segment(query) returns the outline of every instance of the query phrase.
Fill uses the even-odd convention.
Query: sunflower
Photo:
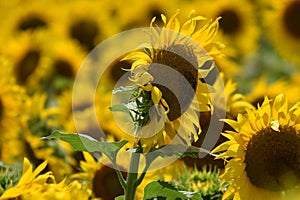
[[[101,1],[93,0],[91,1],[77,0],[75,1],[65,1],[58,4],[61,10],[60,15],[61,13],[60,19],[57,23],[57,28],[55,32],[58,32],[63,35],[71,38],[79,44],[84,50],[88,52],[92,50],[98,43],[110,36],[117,33],[119,31],[119,27],[114,24],[110,24],[110,14],[108,13],[110,4],[107,3],[105,4],[106,1]],[[99,12],[99,8],[102,8],[102,12]]]
[[[205,14],[209,17],[216,17],[221,16],[219,24],[220,30],[218,36],[223,43],[229,47],[225,49],[225,54],[233,57],[239,59],[249,53],[254,53],[257,48],[259,33],[258,29],[256,25],[256,20],[255,15],[252,4],[245,0],[230,0],[228,1],[217,0],[213,1],[209,1],[209,5]]]
[[[264,76],[260,77],[258,81],[256,81],[254,86],[249,93],[245,95],[245,99],[253,105],[255,106],[259,103],[260,104],[263,102],[264,98],[265,94],[266,95],[270,98],[274,98],[276,96],[281,93],[285,94],[289,100],[289,104],[293,104],[300,100],[299,99],[296,94],[299,92],[299,88],[297,85],[298,81],[297,78],[297,74],[294,74],[292,79],[290,80],[280,79],[273,82],[269,83],[266,77]]]
[[[12,37],[7,38],[5,45],[0,48],[0,52],[9,59],[12,60],[14,78],[16,83],[19,85],[26,87],[27,92],[31,93],[42,90],[42,82],[45,78],[49,70],[50,59],[47,56],[46,49],[44,49],[44,44],[48,41],[46,36],[48,32],[44,30],[40,30],[33,33],[25,32],[21,34],[16,38]]]
[[[119,195],[123,194],[123,189],[119,182],[118,178],[114,169],[109,165],[102,164],[103,158],[101,163],[101,161],[96,161],[94,157],[90,153],[84,152],[83,153],[84,160],[80,161],[81,172],[76,173],[71,176],[72,180],[77,180],[81,182],[86,182],[89,189],[93,192],[94,196],[103,200],[108,200],[113,199]]]
[[[96,161],[94,157],[89,153],[83,151],[84,160],[80,161],[80,165],[81,171],[76,173],[71,176],[72,180],[76,180],[87,183],[88,188],[92,190],[95,197],[104,200],[109,200],[122,194],[123,194],[123,190],[120,184],[117,176],[115,171],[108,162],[105,158],[101,157]],[[142,182],[137,188],[136,197],[138,199],[142,199],[144,193],[144,189],[149,182],[160,180],[171,182],[173,178],[179,177],[179,173],[184,171],[185,166],[183,161],[177,160],[177,161],[166,167],[159,170],[152,171],[146,173],[145,177]],[[128,160],[128,153],[120,152],[122,154],[118,156],[118,163],[121,169],[125,170]],[[127,176],[127,172],[122,171],[123,178]]]
[[[264,20],[264,24],[267,35],[271,42],[274,46],[278,53],[288,60],[292,62],[298,66],[300,65],[300,56],[296,53],[300,46],[300,28],[299,30],[300,24],[300,11],[300,2],[296,0],[285,0],[283,1],[279,1],[275,3],[271,3],[267,1],[265,8],[263,11]]]
[[[46,29],[53,29],[56,25],[55,21],[59,21],[60,14],[56,12],[58,11],[56,5],[51,1],[45,0],[47,1],[35,1],[31,0],[27,1],[23,1],[13,0],[8,3],[6,2],[1,5],[1,17],[0,22],[1,26],[6,28],[1,30],[1,42],[5,42],[6,39],[12,36],[14,37],[18,37],[18,34],[25,32],[34,32],[35,30]]]
[[[59,143],[51,141],[45,141],[40,139],[41,137],[46,136],[50,134],[55,130],[59,129],[60,122],[57,121],[58,111],[57,107],[50,107],[47,103],[47,94],[40,94],[36,93],[35,95],[26,99],[23,111],[23,115],[19,119],[21,123],[20,126],[20,138],[23,143],[24,148],[24,152],[28,158],[37,164],[40,164],[42,161],[47,160],[49,164],[49,167],[54,174],[58,180],[62,180],[64,176],[70,174],[72,171],[71,165],[73,162],[71,155],[72,149],[70,145],[62,142]]]
[[[174,0],[166,2],[166,1],[153,0],[145,1],[130,0],[125,6],[123,2],[118,2],[119,6],[118,12],[119,16],[117,17],[122,21],[120,22],[122,30],[127,30],[131,28],[134,28],[148,26],[149,23],[153,17],[156,17],[158,23],[163,24],[163,22],[161,18],[161,13],[165,13],[166,15],[173,14],[175,10],[179,8],[175,6],[179,5],[178,4],[178,0]],[[134,4],[135,6],[134,7],[130,6],[130,5]],[[135,16],[139,16],[138,18]]]
[[[55,39],[48,43],[43,46],[47,51],[47,55],[50,60],[49,73],[46,78],[45,83],[47,86],[46,90],[53,91],[54,94],[59,94],[65,90],[70,89],[73,82],[76,76],[78,70],[81,64],[85,58],[86,54],[80,47],[78,44],[69,38],[60,36],[54,33],[50,33],[44,37],[55,38]]]
[[[71,183],[67,184],[65,179],[58,183],[56,181],[51,171],[48,171],[42,174],[40,173],[47,168],[47,161],[42,162],[34,171],[32,165],[28,159],[24,157],[23,165],[23,169],[22,176],[17,185],[7,189],[0,197],[1,200],[12,199],[19,199],[19,198],[27,200],[32,199],[78,199],[91,199],[91,191],[87,189],[85,185],[80,183],[76,181],[72,181]]]
[[[222,135],[229,139],[211,152],[216,153],[221,152],[215,157],[225,159],[226,163],[225,171],[221,176],[222,184],[228,184],[228,188],[224,194],[223,199],[227,199],[234,195],[234,199],[292,199],[286,197],[292,197],[297,200],[300,196],[295,196],[299,190],[300,179],[299,168],[300,153],[299,116],[300,111],[298,103],[289,108],[288,101],[285,95],[280,94],[271,102],[266,96],[261,106],[259,104],[257,110],[247,110],[246,114],[238,116],[237,120],[224,119],[235,131],[228,131]]]
[[[214,21],[208,21],[206,25],[196,30],[197,21],[203,21],[207,19],[200,16],[194,16],[192,11],[190,17],[182,26],[178,18],[179,12],[176,12],[167,23],[166,15],[160,15],[164,25],[162,28],[155,27],[156,21],[155,16],[152,20],[150,25],[151,29],[149,33],[150,43],[144,50],[139,50],[129,53],[123,60],[133,60],[130,80],[136,85],[136,89],[133,95],[136,97],[135,101],[143,100],[143,102],[137,102],[138,108],[133,108],[140,112],[137,116],[137,125],[140,126],[148,125],[147,130],[139,131],[136,143],[141,143],[145,153],[152,148],[157,148],[167,143],[176,135],[185,143],[190,143],[193,139],[197,139],[198,131],[194,127],[199,127],[199,122],[197,113],[199,109],[208,111],[210,108],[209,103],[209,94],[203,94],[211,92],[212,87],[202,81],[213,68],[213,56],[219,55],[223,45],[219,43],[211,42],[218,29],[218,19]],[[157,123],[152,129],[147,120],[148,117]],[[171,74],[170,70],[164,69],[164,65],[175,71]],[[153,130],[157,132],[154,135],[148,132]],[[194,99],[194,93],[200,101]],[[155,109],[149,109],[154,104]],[[199,50],[200,44],[204,49]],[[143,116],[144,113],[149,114],[149,116]],[[184,85],[184,81],[189,82]],[[193,41],[197,41],[196,45]]]

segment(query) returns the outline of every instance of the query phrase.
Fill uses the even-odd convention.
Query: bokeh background
[[[300,1],[294,0],[269,1],[265,0],[151,0],[147,1],[129,0],[124,1],[94,0],[1,0],[0,5],[0,159],[0,195],[7,188],[17,183],[21,175],[21,167],[24,157],[28,158],[34,167],[47,160],[48,164],[44,171],[52,170],[57,183],[67,178],[69,182],[75,179],[91,190],[88,196],[108,200],[121,194],[122,190],[117,180],[114,170],[97,162],[88,155],[72,151],[70,146],[63,142],[40,140],[56,129],[69,133],[76,132],[72,114],[72,85],[77,72],[89,52],[98,44],[113,35],[133,28],[148,27],[153,17],[161,18],[160,13],[164,14],[169,18],[179,8],[181,20],[186,20],[192,9],[198,15],[213,19],[221,16],[219,31],[216,40],[225,44],[224,57],[215,59],[217,66],[224,74],[228,95],[239,93],[249,103],[255,106],[267,95],[271,98],[280,93],[285,93],[292,104],[299,100],[300,34]],[[97,111],[100,123],[111,140],[119,140],[124,137],[113,120],[109,108],[112,88],[123,72],[120,68],[130,68],[130,63],[119,58],[106,71],[101,83],[101,87],[96,95]],[[224,167],[222,161],[217,162],[208,157],[202,160],[190,159],[180,160],[168,169],[149,175],[149,179],[161,178],[160,174],[164,173],[163,179],[170,180],[178,176],[177,171],[184,168],[194,169],[195,164],[200,172],[203,166],[210,164],[222,169]],[[82,115],[87,115],[91,100],[83,98],[78,106],[83,110]],[[86,133],[97,137],[97,132],[86,123]],[[228,108],[228,117],[236,118],[236,110]],[[208,122],[202,121],[203,128]]]

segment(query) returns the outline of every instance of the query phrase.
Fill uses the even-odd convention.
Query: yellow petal
[[[155,104],[159,104],[160,101],[162,97],[162,92],[155,86],[153,86],[151,91],[151,95],[153,103]]]

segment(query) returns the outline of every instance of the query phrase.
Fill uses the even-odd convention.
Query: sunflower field
[[[29,200],[33,199],[56,200],[141,200],[296,200],[300,199],[300,85],[300,4],[300,0],[269,1],[265,0],[150,0],[146,1],[130,0],[125,1],[93,0],[1,0],[0,6],[0,200]]]

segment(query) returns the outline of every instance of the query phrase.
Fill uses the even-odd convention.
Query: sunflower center
[[[92,20],[82,19],[72,24],[70,28],[70,33],[71,37],[75,39],[85,48],[90,51],[95,47],[95,44],[94,43],[96,38],[99,34],[100,31],[98,26],[96,22]]]
[[[219,16],[223,17],[220,20],[220,27],[225,35],[233,35],[239,32],[239,31],[241,27],[241,21],[238,14],[235,11],[231,10],[228,9],[221,12],[218,16]]]
[[[293,127],[280,127],[280,133],[270,128],[262,130],[251,138],[247,146],[245,159],[247,176],[249,177],[251,183],[256,186],[271,191],[283,191],[298,185],[300,182],[300,137]]]
[[[118,180],[118,178],[115,172],[115,170],[107,166],[102,166],[100,170],[96,171],[93,181],[92,180],[93,186],[93,193],[94,193],[96,197],[101,197],[101,199],[105,200],[109,200],[113,199],[118,196],[123,194],[123,190]]]
[[[17,27],[18,30],[22,30],[24,31],[30,29],[34,29],[44,27],[48,26],[47,25],[47,23],[42,19],[38,16],[34,15],[29,15],[31,16],[26,17],[20,21]]]
[[[16,79],[18,84],[23,85],[24,85],[29,76],[32,74],[37,67],[41,56],[39,51],[37,50],[30,50],[23,56],[17,64],[15,70]]]
[[[127,72],[123,69],[130,69],[131,67],[131,63],[127,60],[123,60],[121,59],[125,56],[122,56],[118,58],[113,62],[111,64],[108,68],[108,70],[109,76],[114,83],[115,83]]]
[[[58,74],[65,77],[72,78],[74,76],[74,72],[72,67],[70,63],[64,60],[60,59],[56,60],[54,64],[54,68],[57,74]]]
[[[153,85],[158,87],[162,92],[162,96],[166,101],[170,108],[168,115],[169,119],[172,121],[179,117],[186,111],[190,104],[194,96],[194,92],[196,91],[198,80],[198,72],[197,68],[198,64],[197,59],[191,48],[186,45],[178,44],[166,48],[158,50],[152,64],[150,64],[149,69],[150,74],[154,77],[154,81]],[[177,76],[173,74],[168,76],[169,72],[162,70],[161,65],[169,67],[179,72]],[[187,81],[189,85],[184,84],[184,81]],[[194,91],[189,91],[191,87]],[[183,81],[182,76],[185,80]]]
[[[283,15],[283,23],[288,33],[292,36],[298,39],[300,39],[300,1],[294,1],[290,3],[286,9]]]
[[[156,17],[156,22],[155,20],[154,26],[157,25],[159,27],[161,27],[165,24],[164,23],[161,17],[161,13],[165,13],[163,12],[159,9],[154,7],[152,7],[151,9],[150,7],[149,14],[149,20],[150,20],[155,17]]]

